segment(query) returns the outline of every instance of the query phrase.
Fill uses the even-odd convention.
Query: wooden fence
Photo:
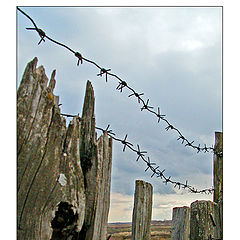
[[[214,190],[213,201],[196,201],[191,204],[189,213],[184,212],[184,208],[180,208],[177,212],[175,207],[173,210],[172,233],[172,240],[176,240],[180,239],[189,240],[187,239],[194,240],[216,239],[223,240],[223,156],[218,154],[214,154],[213,158],[214,166],[213,176],[214,184]],[[223,134],[220,132],[215,132],[215,149],[219,152],[223,152]]]

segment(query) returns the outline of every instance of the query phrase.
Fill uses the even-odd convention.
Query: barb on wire
[[[163,120],[166,115],[161,115],[160,112],[160,108],[158,106],[158,111],[157,115],[158,119],[158,124],[162,118]]]
[[[202,149],[206,152],[209,152],[209,148],[205,145],[207,144],[204,144],[204,148]]]
[[[192,145],[194,141],[191,142],[187,141],[187,144],[184,146],[191,146],[189,147],[194,146]]]
[[[148,105],[149,101],[149,100],[148,98],[146,102],[147,103],[143,102],[143,107],[142,105],[141,111],[145,110],[146,109],[147,110],[152,109],[154,108]]]
[[[111,69],[107,69],[107,71],[105,68],[101,68],[100,71],[100,73],[96,75],[99,76],[103,76],[101,75],[106,74],[106,83],[107,81],[107,77],[108,71],[111,71]]]
[[[182,143],[183,144],[185,140],[186,140],[184,136],[180,135],[177,140],[182,140],[181,144]]]
[[[156,165],[156,163],[152,163],[151,164],[150,159],[149,156],[147,161],[145,161],[147,165],[147,169],[146,167],[145,172],[150,168],[151,170],[152,168],[153,167],[151,166]]]
[[[170,181],[171,176],[167,177],[169,178],[164,178],[166,179],[162,182],[165,183],[167,185],[168,182],[171,182],[172,183],[171,179]]]
[[[109,130],[110,125],[109,124],[105,130],[106,131],[108,135],[114,135],[116,134],[111,131],[113,130]]]
[[[129,97],[133,96],[137,97],[138,101],[139,104],[141,100],[140,96],[144,95],[144,93],[138,94],[138,93],[134,91],[135,92],[127,96]]]
[[[109,136],[113,135],[114,137],[115,133],[113,133],[111,129],[109,130],[110,125],[108,125],[106,129],[103,131],[106,132]],[[94,127],[99,130],[104,130],[102,128]]]
[[[148,153],[146,151],[142,151],[141,152],[140,147],[137,143],[137,147],[138,149],[134,152],[136,152],[138,156],[136,160],[137,162],[139,159],[140,158],[144,159],[144,153]]]
[[[174,188],[178,186],[180,190],[181,186],[181,183],[180,182],[176,182]]]
[[[157,167],[152,169],[153,173],[151,176],[151,179],[156,173],[157,175],[157,171],[156,171],[159,167],[158,165]]]
[[[45,39],[44,39],[46,36],[45,32],[42,30],[38,28],[25,28],[28,30],[36,30],[38,33],[41,39],[40,40],[38,43],[38,46],[43,40],[45,43]]]
[[[80,61],[82,65],[83,62],[83,58],[82,56],[79,52],[75,52],[75,55],[78,59],[77,66],[79,66]]]
[[[178,129],[168,122],[169,121],[165,118],[165,115],[161,115],[160,113],[160,109],[158,107],[158,112],[155,112],[152,107],[148,105],[149,99],[145,102],[142,97],[145,93],[138,94],[133,88],[128,85],[126,81],[124,81],[118,76],[112,73],[109,73],[110,69],[106,70],[105,68],[100,67],[97,63],[93,61],[83,57],[79,52],[75,51],[66,45],[59,42],[53,39],[46,35],[44,31],[38,28],[36,24],[31,17],[18,7],[17,6],[17,10],[21,12],[24,15],[31,21],[34,26],[34,28],[28,28],[28,30],[36,30],[39,35],[41,39],[40,40],[38,44],[39,44],[46,39],[47,39],[52,42],[65,48],[74,54],[78,59],[77,66],[79,66],[80,62],[82,65],[83,61],[85,61],[94,65],[101,71],[98,75],[99,76],[103,76],[101,75],[106,74],[106,82],[107,80],[107,76],[109,75],[113,77],[118,81],[118,85],[116,89],[122,92],[124,88],[128,89],[131,93],[128,97],[136,96],[138,103],[142,102],[143,106],[141,107],[141,111],[145,110],[151,113],[157,117],[159,123],[160,120],[164,121],[167,124],[166,131],[170,130],[168,129],[175,130],[179,135],[179,136],[178,140],[182,138],[182,143],[186,141],[187,143],[185,146],[193,147],[192,148],[197,150],[198,154],[199,152],[203,152],[205,153],[211,151],[220,156],[222,156],[222,152],[218,152],[212,147],[207,147],[205,144],[202,148],[200,144],[198,145],[193,145],[194,140],[191,142],[186,139]]]
[[[158,177],[160,177],[162,180],[163,176],[165,178],[163,174],[163,173],[165,170],[165,169],[161,171],[159,169],[158,174],[157,178]]]
[[[197,189],[195,189],[194,187],[189,190],[193,193],[197,193]]]
[[[127,83],[124,81],[120,81],[119,84],[116,89],[120,91],[121,93],[123,89],[125,87],[127,87]]]
[[[121,139],[121,143],[124,145],[123,149],[123,153],[125,151],[126,147],[132,146],[134,145],[126,141],[127,137],[127,133],[125,137],[122,141]]]
[[[170,128],[171,130],[175,128],[171,125],[169,125],[165,128],[167,132]]]
[[[198,147],[195,148],[199,151],[197,151],[198,154],[201,150],[200,145],[199,143]]]
[[[188,186],[187,182],[188,183],[187,179],[186,182],[183,186],[183,189],[186,189]]]

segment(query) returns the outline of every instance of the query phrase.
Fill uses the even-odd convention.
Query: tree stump
[[[151,227],[152,205],[152,199],[153,189],[151,184],[143,181],[141,180],[137,180],[135,186],[134,202],[134,206],[132,220],[132,239],[135,240],[150,240],[151,238]]]
[[[94,104],[94,94],[90,81],[87,86],[82,119],[78,116],[74,117],[67,128],[65,119],[61,114],[59,106],[59,97],[52,94],[56,83],[54,69],[49,83],[43,67],[37,67],[37,57],[27,65],[17,93],[17,235],[18,239],[30,240],[39,239],[86,239],[80,237],[83,227],[88,232],[90,228],[92,232],[90,239],[106,239],[106,226],[109,208],[112,153],[112,142],[106,134],[97,139],[95,131]],[[102,218],[97,218],[98,213]]]
[[[189,224],[190,226],[189,219],[189,207],[185,206],[183,207],[177,207],[173,208],[172,225],[172,234],[171,239],[174,240],[187,240],[189,239],[190,229]]]

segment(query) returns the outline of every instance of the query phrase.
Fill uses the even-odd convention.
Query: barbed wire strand
[[[174,187],[174,188],[178,187],[179,191],[182,187],[182,189],[188,189],[189,192],[194,193],[199,193],[212,194],[214,190],[213,188],[214,187],[205,189],[199,190],[190,185],[189,185],[187,179],[185,183],[180,183],[182,182],[171,180],[171,176],[167,177],[164,172],[167,170],[163,169],[165,170],[159,170],[160,166],[159,166],[155,163],[151,161],[149,156],[146,157],[147,151],[141,151],[139,144],[136,144],[137,148],[134,148],[134,146],[131,142],[127,141],[128,134],[127,136],[127,133],[123,139],[117,138],[115,133],[110,129],[110,125],[106,125],[108,126],[104,129],[96,126],[95,129],[101,131],[106,134],[114,140],[122,144],[123,146],[123,152],[125,152],[126,148],[130,149],[131,151],[136,153],[137,156],[136,161],[139,161],[140,158],[146,165],[145,173],[149,170],[152,172],[151,177],[156,176],[157,178],[161,178],[166,185],[169,183],[175,186]],[[81,118],[77,115],[73,115],[61,113],[62,116],[69,117],[77,117],[81,122]]]
[[[110,126],[109,124],[106,129],[101,128],[96,126],[95,128],[105,133],[114,140],[121,143],[123,146],[123,153],[127,148],[136,153],[137,156],[136,161],[142,160],[146,165],[145,173],[149,170],[152,172],[151,177],[156,176],[157,178],[161,178],[166,185],[169,183],[175,186],[174,187],[174,188],[183,189],[187,189],[192,193],[199,193],[212,194],[214,190],[213,188],[214,187],[205,189],[199,190],[189,185],[187,179],[185,183],[180,183],[182,182],[171,180],[171,176],[167,177],[164,172],[167,170],[163,169],[165,170],[159,170],[160,166],[159,166],[155,163],[151,161],[149,156],[146,157],[147,151],[142,151],[138,143],[136,149],[131,142],[127,141],[127,139],[128,135],[126,134],[124,138],[124,139],[117,138],[114,132],[110,129],[109,130]]]
[[[183,135],[180,131],[180,130],[173,126],[165,117],[165,116],[167,116],[160,113],[160,109],[158,106],[157,111],[153,111],[154,107],[148,105],[150,100],[144,101],[142,97],[145,93],[137,93],[133,88],[128,85],[126,81],[123,81],[120,77],[113,73],[110,73],[111,69],[106,69],[100,66],[95,62],[86,58],[83,57],[79,52],[75,51],[66,45],[55,40],[46,35],[44,31],[37,27],[36,23],[34,21],[31,17],[18,7],[17,6],[17,10],[18,10],[30,20],[34,26],[34,28],[25,28],[28,30],[35,30],[39,35],[41,39],[38,43],[39,45],[43,40],[45,43],[45,39],[47,39],[52,42],[65,48],[74,54],[74,55],[78,60],[77,65],[78,67],[80,63],[83,64],[83,61],[87,62],[96,66],[100,71],[101,72],[96,75],[101,77],[105,74],[106,83],[108,79],[108,76],[111,76],[117,80],[118,80],[118,85],[116,89],[122,92],[124,88],[128,89],[131,93],[128,96],[129,98],[133,96],[137,98],[138,102],[142,104],[141,111],[145,110],[151,113],[157,117],[158,122],[163,121],[167,124],[166,131],[171,130],[173,130],[177,132],[179,136],[178,135],[177,141],[181,140],[181,143],[186,147],[190,147],[197,150],[197,153],[201,152],[205,152],[205,153],[210,151],[213,152],[219,156],[222,156],[223,153],[216,150],[213,146],[209,147],[207,147],[205,143],[203,148],[200,144],[196,145],[193,145],[194,141],[190,141],[186,138]]]

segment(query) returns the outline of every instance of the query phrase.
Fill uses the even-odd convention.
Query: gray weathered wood
[[[108,138],[106,133],[97,140],[97,137],[95,132],[94,97],[94,92],[90,82],[88,80],[87,84],[83,109],[82,118],[82,122],[80,147],[81,163],[84,175],[86,198],[86,207],[84,223],[81,233],[82,239],[101,240],[105,240],[107,232],[106,233],[108,215],[110,202],[110,188],[111,176],[112,154],[112,140]]]
[[[112,155],[112,139],[109,139],[107,133],[105,133],[98,139],[97,143],[98,149],[98,167],[99,171],[98,178],[98,195],[96,209],[96,216],[94,226],[94,232],[93,239],[100,240],[106,240],[107,234],[107,230],[108,216],[110,204],[110,197],[111,177]]]
[[[223,239],[223,227],[222,222],[223,218],[222,220],[223,212],[222,212],[223,210],[223,206],[221,202],[217,203],[214,203],[214,219],[213,219],[215,224],[214,231],[214,238],[217,239]]]
[[[190,230],[189,213],[190,215],[189,208],[190,207],[185,206],[183,207],[177,207],[173,208],[172,221],[172,234],[171,239],[174,240],[188,240],[189,238]]]
[[[82,118],[74,117],[67,128],[65,118],[60,115],[59,98],[52,93],[56,84],[54,70],[48,85],[48,79],[42,66],[37,68],[37,57],[27,65],[17,93],[17,211],[18,239],[30,240],[39,239],[70,239],[77,234],[80,239],[106,239],[106,226],[109,208],[112,152],[112,143],[106,134],[97,140],[95,131],[94,102],[93,90],[89,81],[87,85]],[[90,231],[88,227],[93,228],[91,236],[82,238],[81,233]],[[102,214],[102,219],[96,218],[97,214]],[[89,221],[91,225],[86,225]]]
[[[213,196],[214,202],[218,204],[217,209],[218,215],[217,213],[218,219],[216,219],[217,223],[217,227],[215,229],[216,233],[215,234],[219,236],[221,238],[223,238],[223,155],[214,154],[213,160],[214,162],[214,198]],[[214,148],[219,152],[223,152],[223,133],[221,132],[215,132],[215,144]]]
[[[17,127],[18,131],[17,140],[18,149],[17,162],[18,160],[17,168],[18,172],[17,177],[17,195],[18,199],[17,204],[18,239],[50,239],[53,231],[51,224],[53,218],[59,202],[67,202],[73,205],[73,209],[78,215],[75,223],[79,229],[83,223],[85,207],[85,200],[83,174],[80,165],[80,157],[78,151],[79,148],[78,143],[80,124],[78,120],[74,119],[67,130],[65,119],[60,116],[60,110],[58,106],[58,97],[54,96],[53,92],[55,84],[55,70],[53,73],[49,83],[43,67],[36,68],[37,62],[37,57],[27,66],[17,94]],[[64,142],[66,138],[72,144],[64,147]],[[67,157],[63,153],[63,149],[68,151]],[[72,132],[69,136],[70,128]]]
[[[132,220],[132,239],[135,240],[150,240],[151,238],[151,228],[152,206],[152,199],[153,189],[151,184],[143,181],[141,180],[137,180],[135,184],[134,205]]]
[[[190,209],[190,240],[202,240],[207,239],[211,236],[212,237],[217,238],[215,231],[216,219],[218,219],[217,214],[218,214],[216,210],[217,208],[217,204],[211,201],[208,201],[203,200],[199,201],[196,201],[191,204]]]
[[[220,156],[216,154],[214,154],[214,194],[214,202],[218,203],[220,201],[223,199],[223,156]],[[214,148],[218,151],[216,152],[222,152],[223,150],[223,134],[220,132],[215,132],[215,144]]]

